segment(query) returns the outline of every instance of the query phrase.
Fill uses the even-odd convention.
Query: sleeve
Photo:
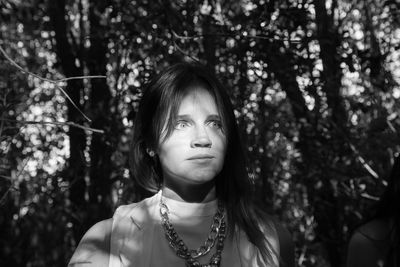
[[[111,229],[112,225],[112,219],[108,219],[100,222],[91,227],[85,234],[80,242],[73,255],[67,267],[108,267],[109,259]]]

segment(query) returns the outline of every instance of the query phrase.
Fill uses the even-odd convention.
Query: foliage
[[[0,266],[65,266],[82,234],[96,221],[109,217],[118,204],[141,199],[148,194],[130,180],[127,162],[129,138],[134,117],[143,86],[152,74],[179,60],[197,60],[209,66],[220,78],[228,88],[247,149],[251,174],[257,186],[259,200],[275,213],[292,233],[295,243],[298,266],[344,266],[346,245],[352,229],[370,215],[372,205],[385,185],[384,178],[390,169],[394,153],[400,151],[399,143],[400,53],[400,21],[397,1],[327,1],[293,0],[278,1],[252,0],[231,1],[215,0],[190,1],[62,0],[0,1],[1,48],[5,52],[1,58],[0,100],[0,185],[0,224],[3,230],[0,236]],[[52,82],[68,76],[106,75],[107,79],[80,79]],[[29,75],[27,71],[40,75],[42,79]],[[5,55],[25,70],[18,69]],[[92,119],[87,121],[80,111]]]

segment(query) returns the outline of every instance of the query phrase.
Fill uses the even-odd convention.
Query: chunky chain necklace
[[[220,267],[221,255],[223,249],[226,232],[226,225],[224,219],[224,208],[221,202],[218,202],[218,210],[214,216],[209,235],[204,244],[197,249],[189,249],[178,235],[169,220],[168,213],[169,215],[169,210],[166,204],[160,199],[160,207],[161,221],[165,234],[170,246],[174,249],[176,255],[185,260],[187,267]],[[210,252],[216,243],[216,251],[211,258],[210,262],[207,264],[200,264],[196,259]]]

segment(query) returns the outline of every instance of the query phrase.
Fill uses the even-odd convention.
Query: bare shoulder
[[[108,266],[109,255],[110,247],[110,242],[112,223],[112,219],[108,219],[99,222],[92,226],[85,234],[81,240],[72,257],[68,265],[70,267],[81,267],[96,266]]]
[[[383,262],[384,256],[384,248],[380,245],[383,240],[387,237],[389,226],[388,222],[381,220],[373,220],[363,225],[357,229],[352,235],[349,242],[347,252],[347,267],[356,267],[361,266],[365,267],[372,266],[379,266],[378,263]]]
[[[274,224],[278,235],[279,241],[279,246],[281,262],[281,266],[284,267],[293,267],[295,266],[294,245],[291,234],[290,234],[288,230],[278,222],[275,221]]]
[[[387,237],[390,231],[390,224],[389,220],[379,219],[375,219],[371,221],[370,221],[363,225],[358,228],[357,231],[371,238],[371,239],[380,240],[385,240]]]

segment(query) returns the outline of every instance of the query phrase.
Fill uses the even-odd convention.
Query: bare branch
[[[184,49],[180,48],[180,47],[174,40],[174,46],[176,49],[178,51],[184,55],[190,58],[194,61],[196,62],[200,62],[200,59],[191,55],[183,50]]]
[[[6,192],[4,194],[0,200],[0,205],[3,205],[3,203],[5,199],[11,190],[15,190],[16,189],[12,186],[10,186]]]
[[[4,127],[4,123],[3,119],[4,117],[4,113],[2,113],[0,120],[1,120],[0,123],[0,136],[1,138]]]
[[[376,171],[373,170],[373,169],[362,156],[358,149],[352,143],[349,137],[343,132],[341,128],[337,126],[337,124],[332,121],[331,122],[331,123],[338,131],[342,133],[343,136],[347,142],[352,151],[354,152],[358,160],[362,165],[367,172],[375,179],[379,179],[379,176]]]
[[[22,72],[34,77],[43,81],[49,82],[53,84],[56,84],[71,80],[84,79],[98,79],[96,78],[106,79],[106,76],[102,75],[86,76],[77,76],[69,77],[61,79],[54,80],[42,77],[27,70],[26,70],[17,64],[13,59],[8,56],[4,49],[0,46],[0,51],[7,60],[14,66]]]
[[[12,179],[12,178],[8,176],[0,175],[0,178],[11,181]]]
[[[0,45],[0,51],[7,60],[15,67],[22,72],[29,75],[34,77],[42,81],[45,81],[54,84],[65,96],[87,121],[91,122],[91,120],[82,112],[68,95],[59,85],[59,83],[62,83],[70,80],[85,79],[94,79],[99,78],[106,79],[106,76],[99,75],[93,76],[83,76],[69,77],[62,79],[54,80],[45,78],[26,70],[19,65],[10,57],[8,55],[2,47]]]
[[[1,175],[1,179],[2,178],[10,180],[11,184],[7,190],[1,198],[0,201],[0,205],[2,205],[5,199],[11,190],[18,190],[18,189],[14,187],[12,183],[13,181],[12,177],[8,177]],[[26,159],[22,166],[21,170],[19,171],[15,177],[18,178],[21,174],[22,172],[25,168],[27,164],[29,159]],[[16,180],[15,178],[14,180]]]
[[[21,174],[25,168],[27,164],[30,159],[31,158],[27,158],[23,164],[21,169],[17,174],[15,178],[18,178]]]
[[[393,125],[391,121],[392,120],[387,119],[386,122],[390,129],[393,133],[397,134],[397,131]]]
[[[106,76],[102,75],[94,75],[90,76],[77,76],[69,77],[61,79],[55,80],[53,81],[59,83],[71,80],[88,79],[98,79],[96,78],[106,79]]]
[[[357,158],[363,166],[373,178],[378,179],[379,179],[379,176],[365,160],[360,154],[359,152],[352,143],[351,144],[349,140],[348,142],[351,149],[357,156]]]
[[[361,194],[361,198],[362,197],[369,200],[377,201],[381,198],[374,196],[373,196],[369,194],[364,192],[364,193]]]
[[[305,245],[303,245],[301,251],[300,255],[297,262],[300,267],[306,258],[307,246]]]
[[[17,123],[22,124],[40,124],[45,125],[47,124],[61,126],[69,126],[79,128],[84,130],[102,134],[104,134],[104,130],[97,129],[88,127],[78,124],[71,122],[58,122],[52,121],[54,122],[40,121],[32,121],[14,120],[4,119],[0,119],[0,120],[5,121]]]
[[[279,36],[275,37],[264,35],[250,35],[241,33],[241,34],[230,33],[226,33],[206,34],[201,34],[189,36],[186,36],[180,35],[173,30],[171,30],[175,38],[187,40],[193,40],[206,37],[234,37],[241,36],[242,38],[249,39],[273,40],[277,40],[286,41],[294,43],[300,43],[302,39],[292,39],[277,37]]]
[[[86,116],[77,106],[74,102],[69,96],[66,92],[66,91],[61,88],[61,87],[56,84],[55,85],[64,95],[71,103],[80,113],[87,121],[92,122],[91,119]]]

